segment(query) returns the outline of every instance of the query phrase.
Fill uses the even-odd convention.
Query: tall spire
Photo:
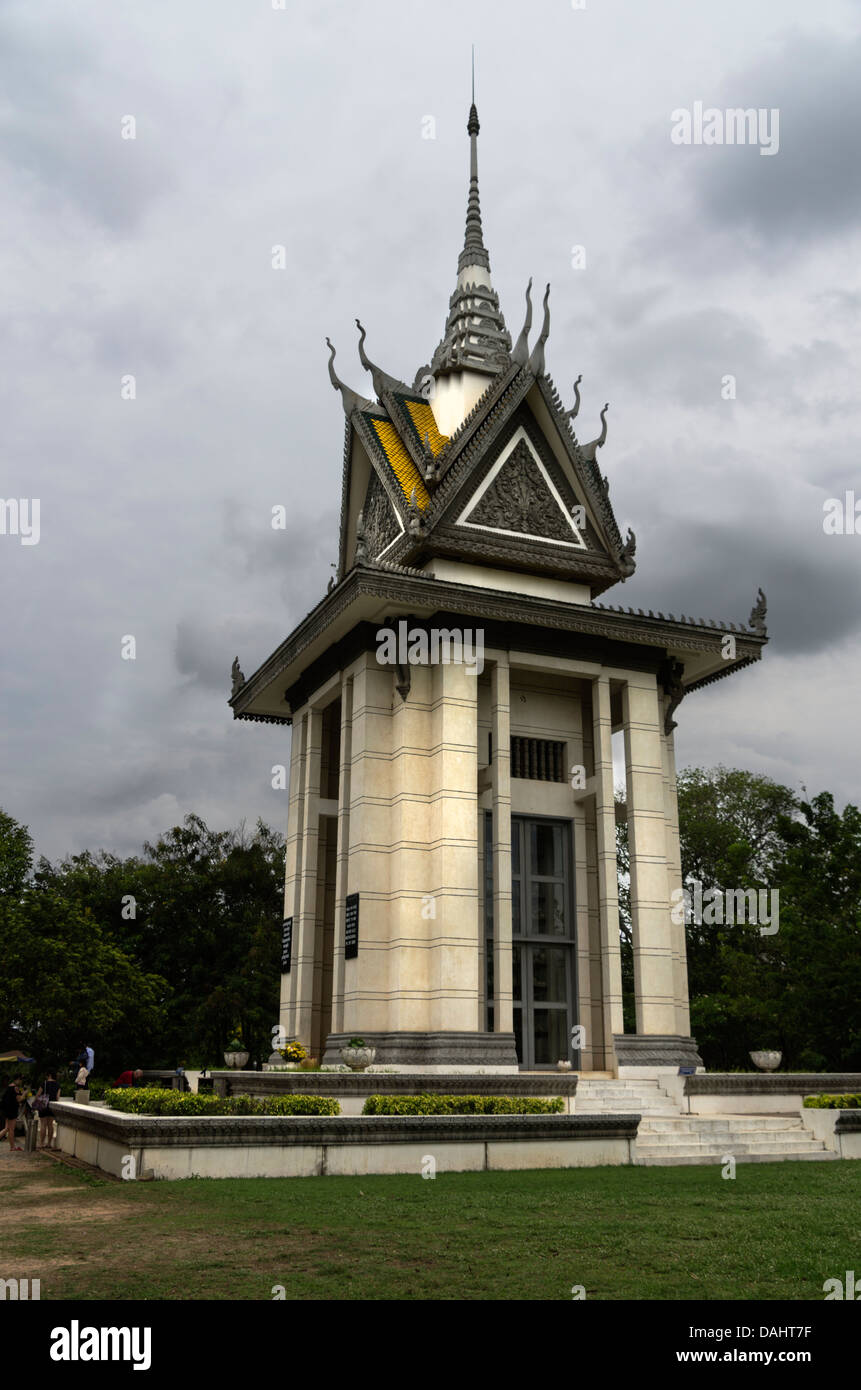
[[[472,102],[469,114],[467,129],[470,139],[470,180],[468,198],[464,247],[458,261],[458,273],[469,266],[480,265],[490,270],[489,257],[483,243],[478,181],[477,150],[477,142],[480,126],[475,102],[474,79],[474,46],[473,48],[472,91]]]
[[[474,97],[474,57],[473,53],[472,101],[466,130],[470,138],[470,176],[464,244],[458,259],[456,287],[451,297],[444,334],[433,356],[431,370],[434,375],[466,369],[485,374],[494,375],[508,365],[511,342],[499,305],[498,297],[491,284],[489,256],[483,241],[478,185],[477,140],[480,128]]]

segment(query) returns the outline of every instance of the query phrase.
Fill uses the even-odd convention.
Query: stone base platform
[[[174,1180],[195,1177],[302,1177],[336,1175],[413,1174],[418,1179],[427,1173],[585,1167],[633,1163],[638,1115],[357,1117],[239,1116],[145,1117],[59,1102],[52,1107],[58,1121],[60,1149],[117,1176]]]

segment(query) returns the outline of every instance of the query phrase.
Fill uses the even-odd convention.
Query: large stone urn
[[[226,1052],[223,1054],[225,1063],[230,1068],[240,1069],[244,1067],[248,1061],[250,1055],[248,1051],[238,1051],[234,1052]]]
[[[347,1046],[341,1049],[340,1054],[345,1064],[353,1071],[362,1072],[375,1061],[376,1049],[368,1046],[354,1047]]]
[[[769,1072],[775,1071],[780,1064],[782,1057],[782,1052],[774,1050],[763,1050],[761,1051],[751,1051],[749,1055],[755,1066],[762,1071]]]

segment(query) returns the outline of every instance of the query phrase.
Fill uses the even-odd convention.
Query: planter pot
[[[250,1054],[246,1051],[228,1052],[223,1053],[225,1064],[229,1067],[239,1069],[245,1066],[249,1059]]]
[[[762,1071],[770,1072],[776,1070],[780,1064],[782,1057],[782,1052],[769,1050],[763,1051],[751,1051],[749,1055],[755,1066]]]
[[[346,1047],[340,1050],[341,1057],[351,1071],[363,1071],[374,1062],[376,1051],[373,1047],[354,1048]]]
[[[572,1068],[572,1062],[565,1060],[559,1060],[556,1064],[557,1071],[562,1072],[571,1072]]]
[[[74,1094],[74,1100],[78,1103],[89,1103],[90,1096],[89,1089],[75,1089]]]

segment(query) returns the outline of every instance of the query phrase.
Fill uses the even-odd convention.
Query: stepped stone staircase
[[[683,1113],[671,1095],[655,1080],[619,1080],[579,1078],[575,1101],[575,1113],[584,1114],[636,1113],[642,1116],[638,1132],[634,1163],[641,1165],[717,1164],[730,1155],[743,1162],[770,1162],[786,1160],[831,1160],[839,1157],[808,1131],[798,1115],[752,1115],[718,1114],[700,1115]]]

